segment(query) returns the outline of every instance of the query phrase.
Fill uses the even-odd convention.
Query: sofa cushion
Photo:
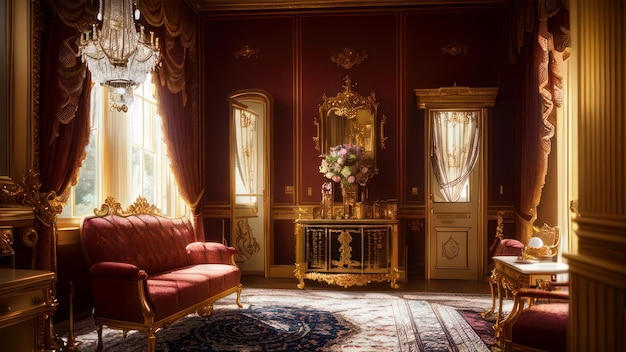
[[[102,217],[91,217],[83,219],[81,229],[81,240],[84,252],[91,264],[104,261],[123,262],[133,264],[151,274],[183,267],[188,265],[186,246],[195,240],[195,233],[191,223],[188,218],[180,218],[172,219],[150,214],[140,214],[127,217],[116,215],[109,215]]]
[[[223,264],[198,264],[150,276],[147,281],[147,296],[153,307],[156,314],[156,321],[216,295],[220,294],[227,290],[238,286],[241,278],[241,272],[237,266]]]
[[[524,244],[516,239],[511,239],[505,238],[500,240],[500,242],[496,248],[493,256],[521,256],[524,248]]]

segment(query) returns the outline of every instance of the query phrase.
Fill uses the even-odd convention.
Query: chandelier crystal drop
[[[103,4],[104,0],[100,0],[98,19],[102,24],[100,30],[94,23],[91,31],[85,32],[81,35],[78,45],[82,60],[91,72],[93,81],[109,87],[109,97],[113,108],[126,112],[133,101],[133,90],[145,81],[149,73],[153,70],[159,59],[159,39],[155,37],[153,32],[146,34],[143,26],[139,24],[139,30],[137,31],[133,17],[138,21],[140,13],[137,7],[133,12],[133,0],[108,0]]]

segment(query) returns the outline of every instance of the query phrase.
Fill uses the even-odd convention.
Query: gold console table
[[[363,286],[371,282],[390,282],[391,288],[399,288],[397,281],[399,277],[397,248],[398,240],[398,221],[387,219],[336,219],[297,219],[295,223],[296,260],[294,274],[299,281],[298,288],[303,289],[305,285],[305,279],[325,282],[332,285],[337,285],[345,287],[356,285]]]
[[[42,351],[47,350],[51,343],[50,333],[52,320],[52,315],[56,308],[56,301],[52,294],[55,277],[53,272],[34,270],[10,269],[0,269],[0,339],[3,351],[23,352]]]

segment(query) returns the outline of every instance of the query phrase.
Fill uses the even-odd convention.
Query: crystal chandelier
[[[126,112],[133,101],[133,90],[146,80],[148,74],[154,69],[159,57],[159,39],[154,37],[154,33],[150,31],[149,36],[144,33],[144,27],[139,24],[139,31],[136,30],[133,18],[133,0],[107,0],[103,7],[104,0],[100,0],[99,10],[97,19],[103,23],[98,31],[95,23],[91,32],[83,33],[78,44],[79,52],[91,73],[93,81],[109,87],[109,97],[113,108]],[[135,4],[134,18],[138,21],[140,13]]]

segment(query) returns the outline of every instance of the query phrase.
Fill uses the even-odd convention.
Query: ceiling
[[[414,6],[449,5],[462,5],[493,4],[505,2],[507,0],[264,0],[185,0],[192,9],[198,13],[205,13],[231,11],[291,10],[302,9],[357,8],[395,7]]]

